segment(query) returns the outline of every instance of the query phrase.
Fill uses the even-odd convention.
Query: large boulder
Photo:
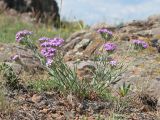
[[[47,23],[50,22],[54,23],[55,27],[59,27],[60,22],[60,18],[58,5],[56,1],[54,0],[0,0],[0,1],[4,1],[5,5],[6,3],[6,8],[10,9],[14,9],[18,12],[20,13],[31,12],[33,17],[35,17],[37,22],[43,22]]]

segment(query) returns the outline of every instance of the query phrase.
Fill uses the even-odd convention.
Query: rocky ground
[[[112,86],[116,89],[124,82],[132,84],[132,90],[129,96],[130,105],[126,108],[121,111],[117,108],[112,103],[98,99],[99,100],[87,100],[89,99],[80,100],[71,95],[64,97],[59,93],[51,91],[49,92],[38,93],[31,90],[27,87],[22,87],[19,91],[15,91],[5,90],[5,96],[7,97],[7,101],[9,105],[13,105],[13,110],[5,111],[1,110],[0,118],[4,120],[6,119],[23,120],[50,120],[55,119],[60,120],[73,119],[77,120],[81,119],[83,120],[83,116],[87,116],[88,120],[98,119],[98,115],[104,115],[103,118],[106,118],[113,115],[112,112],[119,113],[117,119],[142,120],[156,120],[160,119],[159,106],[160,108],[160,94],[159,92],[160,86],[160,22],[160,16],[149,16],[148,20],[142,21],[135,21],[117,26],[110,26],[103,24],[95,25],[90,28],[91,29],[79,31],[71,35],[66,41],[65,45],[63,46],[64,52],[64,57],[67,64],[72,67],[75,62],[79,61],[77,74],[81,78],[89,76],[87,71],[88,66],[93,66],[92,55],[100,48],[103,43],[102,39],[99,34],[95,33],[97,28],[106,27],[111,30],[116,37],[116,42],[118,46],[118,50],[115,54],[115,59],[124,62],[128,63],[128,62],[132,63],[127,69],[127,71],[121,76],[121,80],[116,84]],[[12,64],[13,68],[17,75],[19,75],[22,80],[22,84],[31,79],[37,79],[42,78],[43,74],[45,74],[43,67],[39,63],[31,51],[26,48],[21,47],[16,44],[0,44],[0,62],[7,62],[8,64]],[[130,42],[133,39],[142,39],[149,43],[149,47],[148,49],[138,53],[134,53],[131,57],[130,54],[123,60],[125,54],[126,56],[126,51],[128,51]],[[11,57],[16,54],[21,56],[19,62],[12,62]],[[25,80],[23,77],[25,74]]]

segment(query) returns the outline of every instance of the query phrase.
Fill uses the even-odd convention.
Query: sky
[[[60,13],[62,17],[68,20],[82,20],[87,24],[91,25],[96,23],[105,22],[111,24],[116,24],[129,21],[136,20],[142,20],[147,18],[148,16],[160,13],[160,0],[62,0],[57,0],[58,4],[60,8]],[[62,5],[61,2],[61,1],[62,1]]]

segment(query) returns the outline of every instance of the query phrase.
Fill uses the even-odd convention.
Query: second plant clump
[[[109,88],[110,88],[112,84],[114,84],[120,80],[120,76],[126,69],[125,65],[123,63],[119,63],[117,60],[111,59],[110,59],[116,50],[118,46],[114,43],[110,41],[112,41],[113,33],[107,29],[106,28],[102,28],[97,30],[97,33],[101,35],[104,40],[104,46],[103,44],[104,53],[99,53],[94,56],[97,59],[94,59],[94,69],[91,69],[92,75],[92,80],[85,78],[82,80],[80,80],[77,74],[77,65],[75,64],[74,68],[70,68],[64,61],[63,56],[62,45],[64,44],[64,40],[61,38],[51,38],[43,37],[39,39],[39,47],[36,46],[31,39],[31,35],[34,34],[30,31],[26,30],[21,31],[16,34],[16,41],[32,50],[37,58],[41,61],[41,64],[45,67],[48,72],[50,76],[50,78],[54,83],[54,88],[57,88],[58,91],[64,94],[72,94],[77,96],[78,97],[82,98],[86,97],[88,98],[91,94],[92,93],[96,94],[98,97],[102,97],[106,96],[111,93],[110,92]],[[141,40],[133,40],[133,42],[134,48],[139,49],[144,49],[148,47],[148,44]],[[124,84],[119,90],[119,92],[122,97],[126,95],[130,89],[130,85],[126,85]],[[21,56],[16,55],[13,58],[13,60],[19,59],[17,58]]]

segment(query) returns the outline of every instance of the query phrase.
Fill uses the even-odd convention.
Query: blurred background
[[[8,42],[13,41],[14,34],[19,30],[26,29],[31,29],[37,33],[34,39],[36,39],[40,36],[47,36],[56,35],[60,33],[63,38],[67,38],[70,34],[78,30],[84,29],[99,23],[110,25],[122,25],[127,22],[130,22],[134,20],[143,20],[147,18],[152,15],[159,14],[160,10],[160,0],[0,0],[0,40],[4,42]]]
[[[158,14],[160,11],[160,6],[159,8],[160,2],[160,0],[61,0],[57,0],[57,1],[60,7],[62,1],[62,17],[66,18],[70,20],[76,19],[80,19],[91,25],[96,23],[99,22],[106,22],[112,24],[116,24],[121,22],[125,22],[133,20],[141,19],[145,19],[149,16],[154,14]]]

